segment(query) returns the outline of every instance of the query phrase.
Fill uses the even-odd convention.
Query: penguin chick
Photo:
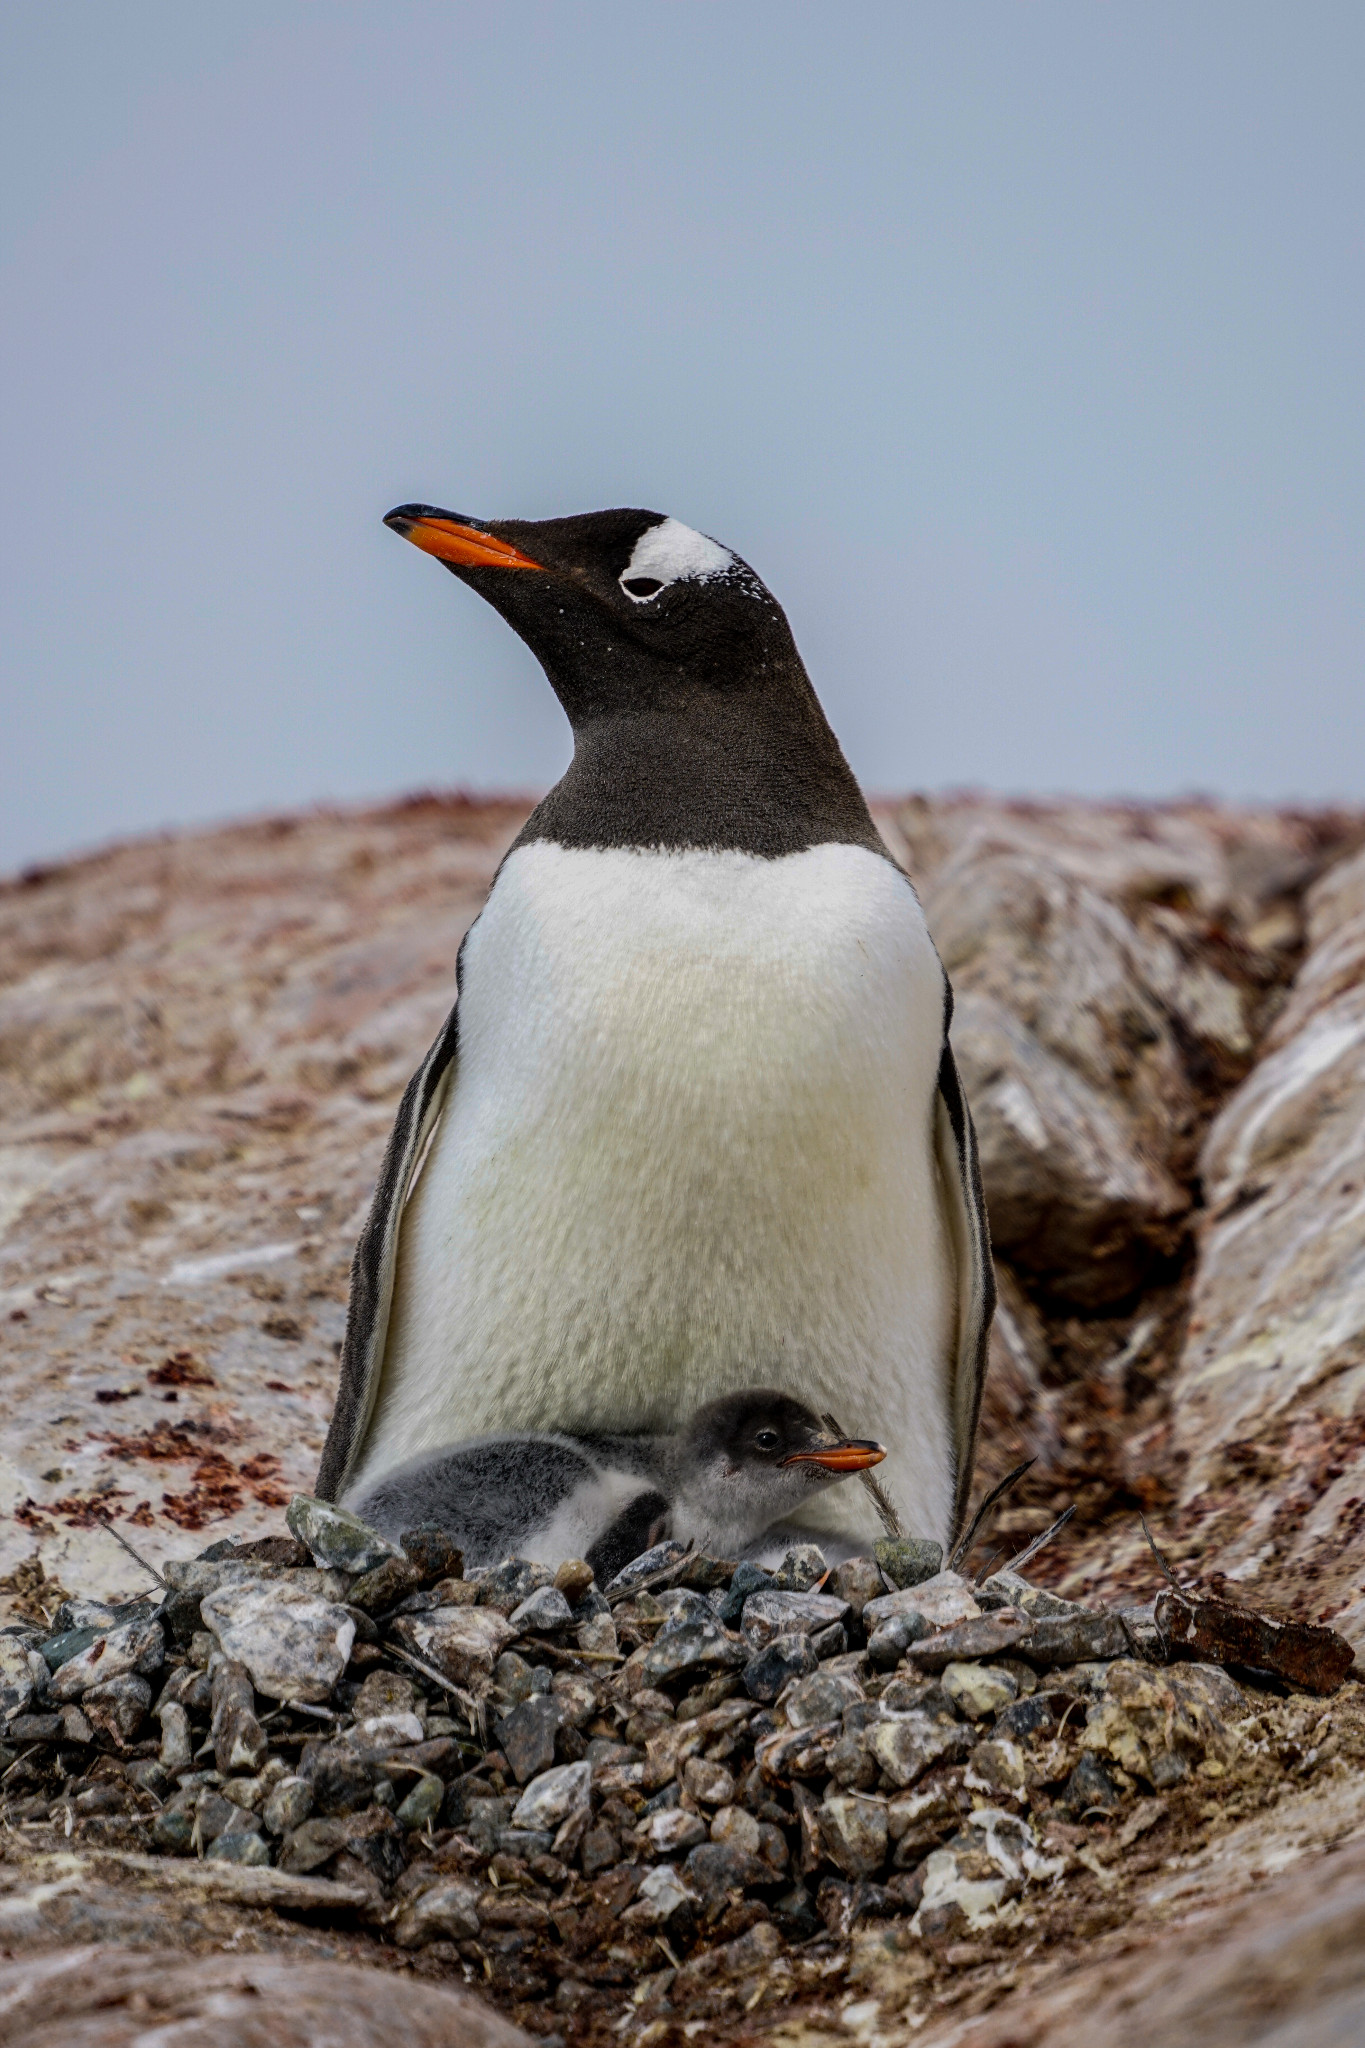
[[[762,1547],[786,1548],[780,1525],[798,1512],[814,1492],[881,1461],[887,1454],[880,1443],[836,1437],[804,1405],[774,1389],[750,1389],[708,1402],[677,1432],[648,1436],[510,1434],[462,1443],[408,1463],[348,1505],[380,1532],[394,1537],[422,1520],[433,1520],[461,1545],[469,1565],[489,1564],[510,1554],[553,1565],[570,1556],[584,1556],[602,1585],[651,1545],[670,1535],[719,1557],[738,1557]]]

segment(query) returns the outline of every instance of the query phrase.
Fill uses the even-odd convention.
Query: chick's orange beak
[[[881,1463],[887,1455],[884,1445],[871,1440],[845,1440],[829,1447],[794,1453],[781,1461],[784,1466],[800,1463],[817,1464],[833,1472],[848,1472],[866,1469]]]

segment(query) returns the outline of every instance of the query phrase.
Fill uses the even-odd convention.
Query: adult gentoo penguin
[[[482,521],[414,503],[386,521],[491,603],[535,653],[572,724],[573,762],[516,839],[459,954],[456,1007],[404,1095],[355,1260],[339,1393],[316,1487],[323,1497],[360,1499],[391,1469],[456,1441],[506,1431],[645,1433],[678,1428],[700,1404],[764,1377],[822,1413],[862,1415],[891,1446],[883,1478],[907,1528],[946,1539],[962,1519],[994,1296],[974,1133],[947,1039],[951,993],[910,882],[887,852],[811,686],[782,609],[747,563],[696,530],[649,510],[614,510],[541,522]],[[799,1520],[820,1541],[862,1548],[881,1530],[861,1487],[812,1499]]]
[[[809,1409],[777,1390],[755,1387],[708,1402],[680,1430],[634,1437],[508,1434],[450,1446],[388,1473],[353,1505],[364,1522],[393,1538],[422,1521],[433,1520],[459,1543],[468,1565],[489,1564],[511,1554],[546,1563],[584,1557],[602,1585],[640,1553],[667,1536],[691,1542],[712,1556],[730,1559],[756,1554],[777,1563],[791,1540],[787,1527],[819,1490],[882,1462],[886,1452],[879,1442],[841,1437],[824,1427]]]

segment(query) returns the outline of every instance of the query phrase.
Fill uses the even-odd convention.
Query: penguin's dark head
[[[390,511],[384,523],[441,562],[498,610],[538,657],[575,727],[605,712],[629,712],[708,688],[743,690],[778,665],[799,661],[784,613],[751,568],[731,551],[677,520],[643,509],[618,509],[543,521],[483,521],[413,503]]]

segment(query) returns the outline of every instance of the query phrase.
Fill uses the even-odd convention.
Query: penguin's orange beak
[[[866,1469],[882,1462],[887,1454],[884,1446],[872,1440],[845,1440],[828,1447],[794,1453],[781,1461],[783,1466],[801,1463],[814,1463],[834,1472],[848,1472]]]
[[[445,562],[459,566],[543,570],[544,566],[509,543],[489,533],[446,517],[434,515],[416,507],[401,507],[385,516],[384,523],[422,550]]]

